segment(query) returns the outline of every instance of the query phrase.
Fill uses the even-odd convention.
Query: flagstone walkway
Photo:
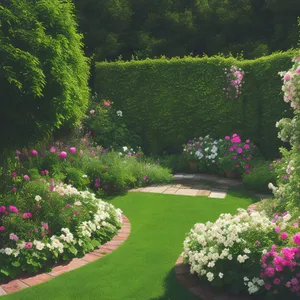
[[[173,182],[169,184],[163,185],[157,185],[134,189],[130,190],[130,192],[144,192],[165,194],[169,194],[189,196],[207,196],[210,198],[215,198],[224,199],[227,194],[228,188],[236,186],[242,186],[241,180],[224,178],[213,175],[205,174],[175,174],[173,177]],[[256,194],[260,199],[270,198],[270,195]]]

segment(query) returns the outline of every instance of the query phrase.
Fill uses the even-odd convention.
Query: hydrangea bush
[[[20,192],[8,194],[1,200],[0,211],[0,280],[6,277],[14,277],[25,272],[32,273],[49,269],[54,263],[64,260],[69,260],[74,257],[79,257],[90,251],[109,240],[116,234],[122,223],[121,211],[110,204],[96,198],[94,194],[87,191],[79,191],[70,185],[51,181],[47,183],[44,179],[35,181],[27,181]]]

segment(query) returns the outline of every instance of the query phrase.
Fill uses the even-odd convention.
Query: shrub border
[[[182,253],[178,258],[175,265],[175,272],[177,281],[192,294],[204,300],[214,300],[221,299],[232,300],[251,300],[254,298],[248,295],[242,294],[237,295],[231,294],[225,291],[218,291],[208,286],[201,285],[198,276],[190,273],[190,266],[183,263],[183,258]],[[254,211],[258,208],[258,204],[255,203],[248,206],[248,212]]]
[[[43,273],[29,277],[22,277],[12,280],[5,284],[0,284],[0,296],[12,293],[41,283],[46,282],[62,274],[78,268],[103,257],[115,250],[129,237],[131,230],[131,225],[129,220],[126,216],[122,214],[122,227],[114,238],[93,251],[87,254],[81,258],[75,258],[65,264],[61,265],[57,265],[53,268],[51,272],[47,273]]]

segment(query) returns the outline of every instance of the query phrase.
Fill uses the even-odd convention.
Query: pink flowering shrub
[[[89,192],[80,192],[74,187],[55,182],[50,183],[40,180],[27,182],[16,195],[7,195],[2,199],[0,209],[0,281],[7,277],[13,277],[24,272],[35,273],[50,267],[56,262],[62,260],[69,260],[74,257],[80,257],[92,250],[98,245],[104,243],[116,234],[121,225],[121,212],[109,204],[102,201]],[[53,190],[48,188],[53,183]]]
[[[260,278],[264,280],[264,287],[268,294],[282,296],[288,299],[292,299],[300,297],[300,232],[298,232],[298,222],[292,222],[289,226],[284,228],[276,227],[275,230],[279,237],[279,241],[277,244],[273,244],[269,250],[264,252],[261,261],[261,271]],[[284,218],[286,215],[279,217],[275,214],[275,222],[280,218]]]
[[[242,92],[241,93],[242,86],[244,82],[243,80],[245,73],[242,69],[235,66],[231,66],[230,69],[224,68],[224,72],[228,86],[227,87],[223,89],[225,93],[227,98],[238,98],[238,97]]]
[[[237,174],[241,174],[245,173],[247,174],[251,172],[252,164],[254,157],[259,155],[258,150],[256,146],[248,139],[243,142],[239,135],[235,133],[231,136],[226,136],[221,144],[220,149],[220,159],[219,157],[220,168],[225,171],[233,171],[237,173]]]

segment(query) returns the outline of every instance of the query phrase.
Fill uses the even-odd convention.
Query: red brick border
[[[55,266],[50,273],[44,273],[36,275],[31,277],[15,279],[5,284],[0,285],[0,296],[15,292],[47,281],[66,272],[76,269],[93,261],[97,260],[110,253],[116,249],[128,238],[130,234],[131,228],[130,222],[126,216],[122,215],[123,224],[117,235],[110,241],[91,252],[87,254],[81,258],[75,258],[66,264],[62,265]]]

